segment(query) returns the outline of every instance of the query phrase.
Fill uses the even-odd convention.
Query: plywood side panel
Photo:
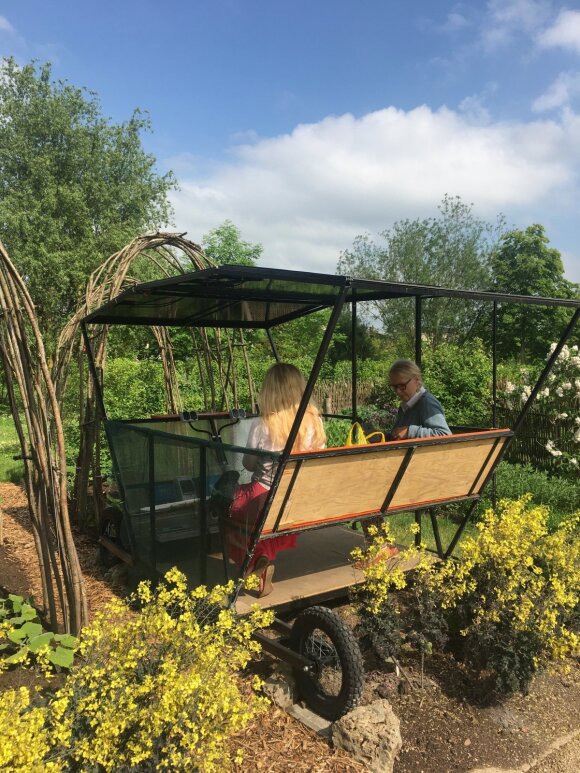
[[[392,509],[409,504],[466,496],[469,492],[494,442],[493,437],[481,440],[467,441],[436,446],[418,446],[391,504]]]
[[[315,524],[322,521],[344,517],[357,513],[372,512],[380,509],[405,455],[405,449],[400,448],[390,451],[386,450],[360,455],[320,457],[304,460],[284,511],[279,529],[283,530],[307,523]],[[277,493],[265,529],[272,528],[287,489],[291,472],[286,479],[287,469],[283,477],[283,483]]]
[[[377,447],[376,451],[343,455],[332,453],[307,457],[300,461],[290,460],[284,472],[264,528],[265,533],[273,530],[282,507],[284,511],[278,530],[285,531],[308,525],[350,518],[355,515],[376,512],[382,507],[409,447],[415,446],[414,454],[399,484],[388,510],[398,509],[419,504],[466,497],[471,493],[477,494],[508,438],[503,436],[488,460],[487,458],[497,441],[497,431],[490,436],[483,432],[449,442],[410,441],[396,448],[390,448],[388,444]],[[298,464],[300,465],[290,495],[289,486]]]
[[[508,439],[509,438],[502,438],[499,442],[484,469],[482,474],[477,481],[474,493],[479,494],[490,472],[498,457],[501,453]]]
[[[271,531],[276,522],[279,512],[284,500],[298,462],[289,461],[285,468],[273,501],[263,531]]]

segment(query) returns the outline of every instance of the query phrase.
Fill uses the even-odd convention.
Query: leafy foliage
[[[324,422],[327,440],[326,444],[328,448],[344,446],[346,442],[346,439],[352,423],[349,419],[331,419]]]
[[[549,510],[548,526],[551,530],[565,517],[576,508],[580,499],[580,480],[565,478],[536,469],[530,464],[523,465],[506,462],[501,462],[496,471],[496,490],[498,499],[518,499],[525,494],[532,494],[534,500],[537,504],[546,506]],[[491,506],[491,488],[487,487],[481,506],[485,510]]]
[[[255,264],[263,252],[263,247],[260,243],[253,244],[241,239],[241,231],[231,220],[225,220],[222,224],[203,236],[202,242],[206,255],[218,265],[240,265],[251,266]]]
[[[383,335],[373,326],[357,318],[355,333],[355,352],[359,361],[387,359],[386,349],[388,345]],[[352,334],[352,317],[350,311],[343,311],[336,326],[329,352],[329,358],[332,363],[337,363],[341,361],[350,363],[353,354],[351,342]]]
[[[578,286],[565,279],[563,262],[558,250],[548,247],[549,241],[542,225],[534,224],[523,230],[515,230],[503,235],[491,258],[494,291],[526,295],[565,298],[578,297]],[[513,304],[503,304],[499,307],[497,340],[498,352],[505,357],[516,357],[522,361],[543,356],[555,334],[563,330],[570,317],[570,310],[559,307],[525,306]]]
[[[149,128],[149,121],[136,110],[126,123],[112,125],[101,114],[99,102],[94,94],[64,82],[52,82],[50,64],[20,66],[12,59],[5,59],[0,67],[0,237],[27,283],[34,301],[49,351],[65,318],[75,309],[89,274],[107,257],[140,232],[166,224],[170,214],[166,193],[174,184],[172,175],[159,176],[154,169],[156,159],[142,150],[140,134]]]
[[[464,346],[448,343],[442,344],[435,350],[426,351],[423,366],[425,380],[429,388],[437,397],[443,405],[448,422],[453,425],[470,425],[489,426],[491,418],[491,386],[492,376],[490,359],[480,339],[474,339]]]
[[[489,257],[503,223],[500,219],[495,227],[475,217],[471,205],[466,204],[458,197],[445,196],[439,208],[440,216],[433,218],[400,221],[380,234],[384,244],[375,244],[368,235],[358,236],[351,249],[342,253],[337,270],[357,277],[470,289],[485,289],[489,287]],[[462,340],[465,332],[470,330],[475,317],[473,304],[463,304],[452,299],[433,299],[425,302],[423,330],[425,335],[435,347],[445,340]],[[411,301],[401,299],[395,302],[379,302],[375,307],[376,315],[389,335],[400,339],[403,345],[400,355],[404,353],[404,346],[411,354],[414,323],[414,307]]]
[[[58,669],[71,667],[79,640],[69,634],[56,634],[44,630],[39,620],[37,611],[29,600],[17,595],[9,594],[6,598],[0,599],[0,671],[15,665],[38,665],[44,673],[49,673],[54,666]]]
[[[165,404],[163,370],[161,363],[155,360],[137,360],[126,358],[117,358],[108,362],[104,387],[105,400],[109,417],[117,419],[124,419],[148,416],[165,411]]]

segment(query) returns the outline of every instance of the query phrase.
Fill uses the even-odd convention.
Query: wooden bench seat
[[[512,435],[511,430],[503,429],[432,438],[425,438],[361,446],[325,449],[313,452],[292,454],[286,464],[262,530],[261,537],[329,524],[356,520],[367,516],[414,509],[468,499],[477,499],[499,458],[504,445]]]

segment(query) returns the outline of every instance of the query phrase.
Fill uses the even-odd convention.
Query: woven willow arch
[[[79,368],[82,374],[82,350],[80,346],[79,325],[84,317],[138,281],[130,272],[138,259],[149,263],[159,278],[209,268],[215,265],[205,254],[200,246],[184,238],[183,234],[159,232],[154,234],[140,236],[112,255],[89,276],[84,301],[63,329],[58,341],[53,370],[57,399],[62,400],[66,387],[71,360],[76,352],[79,356]],[[255,402],[255,393],[242,332],[229,332],[214,332],[211,339],[206,330],[191,328],[192,348],[198,365],[206,410],[230,408],[232,403],[237,407],[237,378],[233,346],[241,346],[246,378],[250,388],[251,400]],[[78,522],[85,523],[89,520],[88,503],[89,483],[92,475],[95,506],[99,513],[104,505],[99,453],[100,419],[97,409],[93,381],[81,375],[80,415],[81,439],[72,496],[73,512]],[[167,413],[178,413],[183,407],[178,385],[172,344],[169,331],[163,327],[152,327],[158,345],[164,373],[166,407]],[[92,330],[92,345],[97,369],[102,373],[106,365],[108,326],[101,325]]]
[[[64,438],[58,400],[49,369],[33,303],[23,281],[0,241],[0,356],[3,365],[9,402],[19,441],[24,468],[24,477],[34,540],[40,567],[44,613],[51,628],[57,630],[60,612],[65,630],[77,633],[88,620],[88,611],[82,574],[70,526],[67,493],[66,462]]]

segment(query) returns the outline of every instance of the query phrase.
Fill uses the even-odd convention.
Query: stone
[[[374,773],[392,773],[394,762],[402,746],[399,720],[393,711],[389,702],[383,698],[370,704],[356,708],[332,724],[332,740],[335,746],[348,752],[357,760],[365,764],[368,770]]]

